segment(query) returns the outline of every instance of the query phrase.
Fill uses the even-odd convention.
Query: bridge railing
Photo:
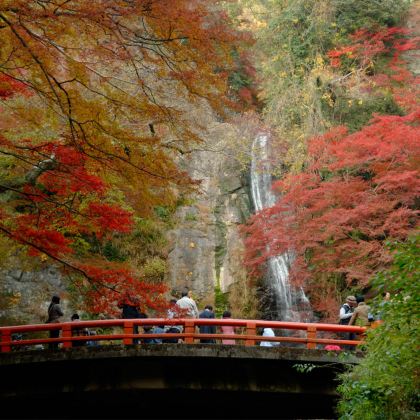
[[[222,340],[235,340],[235,344],[250,346],[259,345],[260,341],[278,343],[285,342],[299,344],[309,349],[315,349],[319,345],[338,345],[357,346],[363,342],[363,337],[366,331],[365,327],[329,324],[235,319],[178,319],[149,318],[145,319],[117,319],[25,325],[0,327],[0,342],[1,352],[9,352],[13,349],[25,348],[37,345],[49,345],[61,343],[62,348],[71,348],[75,342],[108,342],[118,341],[126,345],[132,345],[138,341],[156,338],[165,339],[179,339],[186,344],[193,344],[198,343],[202,340],[215,340],[217,344]],[[142,328],[143,327],[164,326],[181,326],[181,333],[134,333],[134,327]],[[220,332],[213,334],[203,334],[199,332],[199,326],[232,326],[235,330],[234,334],[224,334]],[[281,335],[273,337],[262,336],[257,334],[258,328],[272,328],[281,331]],[[336,338],[344,333],[354,333],[359,338],[352,340]],[[79,335],[82,330],[93,329],[104,331],[95,335]],[[58,338],[51,338],[46,336],[53,330],[58,330]],[[337,336],[335,338],[323,337],[326,333]],[[26,337],[16,340],[16,334]],[[26,338],[27,335],[33,335],[33,338]]]

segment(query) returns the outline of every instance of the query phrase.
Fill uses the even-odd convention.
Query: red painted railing
[[[148,319],[121,319],[68,322],[52,324],[42,324],[0,327],[0,340],[1,352],[9,352],[13,349],[17,349],[42,344],[62,343],[62,348],[72,348],[75,341],[121,341],[125,345],[133,345],[133,339],[175,338],[180,339],[186,344],[199,343],[199,339],[214,339],[217,343],[225,339],[235,339],[237,344],[243,344],[247,346],[259,345],[260,341],[299,343],[310,349],[315,349],[317,344],[324,345],[330,344],[355,346],[361,343],[366,329],[365,327],[339,325],[333,324],[309,323],[231,319]],[[133,329],[135,325],[142,327],[163,325],[168,326],[182,326],[183,333],[176,333],[149,334],[144,333],[134,334]],[[236,329],[235,334],[200,334],[197,327],[206,325],[225,326],[232,326]],[[257,335],[257,329],[266,327],[288,331],[288,335],[272,337]],[[87,328],[104,329],[112,329],[112,332],[86,336],[76,335],[78,330],[82,330]],[[326,333],[337,335],[351,332],[356,334],[362,339],[348,340],[336,338],[321,338]],[[36,335],[45,335],[45,337],[13,339],[13,334]],[[59,330],[59,338],[46,337],[51,330]]]

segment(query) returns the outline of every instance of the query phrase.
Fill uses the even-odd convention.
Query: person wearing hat
[[[356,308],[357,302],[356,297],[351,295],[346,298],[346,302],[341,306],[339,314],[339,324],[344,325],[348,325],[352,316],[354,309],[355,306]]]
[[[341,306],[339,314],[339,324],[344,325],[348,325],[353,314],[354,309],[357,305],[357,301],[355,296],[350,295],[346,297],[346,302]],[[342,338],[348,340],[355,340],[355,333],[347,333],[342,333]],[[344,345],[343,347],[348,350],[352,350],[354,346],[348,345]]]
[[[367,305],[364,300],[364,296],[359,296],[355,299],[357,299],[358,304],[353,313],[351,317],[350,321],[348,325],[366,326],[370,326],[370,322],[369,318],[370,312],[370,306]]]

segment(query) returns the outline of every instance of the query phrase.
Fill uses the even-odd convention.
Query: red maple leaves
[[[390,258],[385,245],[389,239],[403,240],[418,226],[418,197],[420,192],[419,161],[420,152],[419,115],[416,78],[408,71],[401,56],[403,52],[416,48],[419,39],[407,37],[407,29],[395,28],[384,28],[376,33],[360,30],[350,37],[351,43],[329,52],[332,67],[343,67],[347,73],[355,71],[355,64],[365,75],[361,88],[373,94],[380,92],[391,95],[408,115],[404,116],[375,116],[369,124],[351,135],[346,127],[340,126],[308,142],[308,163],[302,173],[290,174],[273,185],[280,197],[275,205],[253,216],[244,230],[247,236],[246,264],[255,275],[267,259],[291,249],[295,256],[291,272],[291,281],[306,288],[315,309],[322,312],[327,319],[335,319],[340,292],[352,288],[362,289],[367,286],[370,278],[389,263]],[[379,55],[386,58],[381,66],[376,66]]]
[[[232,68],[231,50],[248,37],[233,30],[226,14],[220,13],[216,0],[104,1],[91,2],[70,0],[58,4],[54,1],[33,2],[15,0],[12,7],[2,3],[0,18],[2,30],[2,46],[0,50],[0,100],[5,115],[1,121],[0,147],[0,193],[4,207],[0,212],[0,232],[31,249],[30,254],[44,253],[82,276],[75,279],[94,310],[112,312],[120,295],[127,293],[141,295],[149,308],[158,308],[163,286],[140,279],[141,268],[109,262],[101,252],[111,238],[132,232],[134,214],[153,218],[155,206],[174,206],[178,193],[187,194],[199,184],[178,166],[177,156],[198,140],[196,121],[185,104],[205,99],[217,113],[224,114],[230,101],[227,96],[227,77]],[[26,104],[23,99],[33,94]]]
[[[392,53],[396,58],[403,52],[417,48],[418,39],[404,37],[410,33],[405,28],[393,27],[389,28],[384,28],[378,32],[372,33],[364,29],[356,31],[350,38],[351,44],[329,51],[327,55],[331,60],[331,67],[339,67],[342,63],[342,57],[351,57],[359,61],[362,66],[368,65],[375,56],[386,53]]]
[[[6,100],[11,97],[15,95],[21,94],[25,96],[30,96],[33,94],[24,83],[4,73],[0,73],[0,99]]]
[[[315,307],[328,313],[335,309],[324,307],[325,290],[334,289],[327,280],[344,278],[348,286],[366,286],[371,275],[387,265],[389,256],[384,247],[385,242],[391,238],[404,240],[417,225],[418,210],[416,206],[416,198],[420,193],[419,158],[420,154],[419,123],[420,109],[405,116],[378,116],[367,126],[358,132],[349,135],[344,127],[339,127],[323,136],[315,138],[309,144],[310,163],[303,173],[296,175],[290,174],[283,180],[275,183],[274,187],[282,196],[274,206],[254,216],[244,231],[248,234],[246,264],[255,271],[267,258],[291,249],[297,254],[291,273],[293,281],[299,284],[305,284]]]

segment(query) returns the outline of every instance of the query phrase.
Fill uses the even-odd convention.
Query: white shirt
[[[199,318],[199,313],[195,301],[187,296],[185,296],[178,300],[176,304],[182,309],[186,309],[187,311],[187,317],[192,318]]]
[[[339,316],[340,320],[352,318],[351,317],[353,313],[353,310],[351,306],[347,303],[345,303],[340,309]],[[346,311],[344,307],[344,305],[346,305],[350,308],[348,312],[346,314]]]
[[[265,341],[261,341],[260,346],[272,347],[279,346],[280,344],[279,342]],[[270,337],[275,337],[274,331],[270,328],[264,328],[263,332],[263,336]]]

